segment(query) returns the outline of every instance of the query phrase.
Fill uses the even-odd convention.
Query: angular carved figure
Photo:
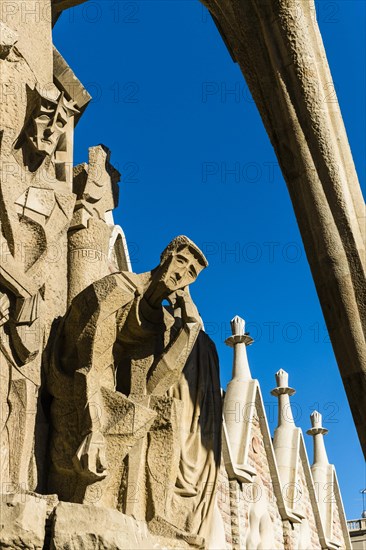
[[[221,401],[217,355],[213,344],[203,331],[200,317],[187,289],[208,263],[196,245],[186,237],[180,236],[173,240],[162,254],[160,264],[151,272],[140,274],[121,272],[109,275],[89,286],[75,298],[57,330],[56,345],[49,364],[48,386],[53,397],[50,490],[58,493],[61,499],[79,502],[90,502],[116,508],[138,519],[148,521],[151,530],[167,536],[180,537],[200,546],[208,534],[213,509],[216,479],[220,461]]]
[[[44,161],[48,166],[52,164],[56,175],[59,180],[65,180],[64,166],[65,162],[62,153],[67,151],[67,127],[71,116],[79,112],[72,103],[66,99],[64,93],[53,90],[53,94],[45,94],[39,91],[36,86],[35,90],[28,90],[28,96],[31,98],[29,102],[33,109],[28,121],[15,146],[16,149],[22,149],[23,157],[22,161],[29,171],[33,172],[39,168]]]

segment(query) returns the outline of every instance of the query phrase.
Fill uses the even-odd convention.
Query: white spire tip
[[[288,383],[289,377],[288,373],[285,370],[281,369],[275,374],[275,376],[277,387],[288,387]]]
[[[245,320],[238,316],[235,316],[230,322],[232,334],[234,336],[240,336],[244,335],[245,327]]]

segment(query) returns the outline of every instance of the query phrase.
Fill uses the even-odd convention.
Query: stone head
[[[67,101],[63,93],[56,99],[43,95],[38,92],[37,105],[32,114],[30,122],[25,131],[27,139],[35,152],[44,157],[52,155],[55,151],[59,143],[61,136],[65,134],[66,126],[70,116],[78,112],[73,106],[71,102]]]
[[[201,250],[188,238],[184,236],[178,236],[170,242],[161,255],[160,264],[155,272],[155,279],[158,285],[165,287],[167,295],[184,288],[194,282],[199,274],[209,264]]]

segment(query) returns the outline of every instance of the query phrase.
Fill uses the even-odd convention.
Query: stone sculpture
[[[67,134],[71,129],[71,136],[74,127],[70,127],[70,118],[79,112],[71,102],[66,99],[64,93],[52,87],[45,94],[36,87],[33,91],[27,87],[28,105],[32,112],[22,132],[15,145],[15,150],[21,150],[23,156],[19,160],[20,164],[25,166],[32,173],[39,169],[41,165],[45,162],[44,171],[49,172],[51,167],[57,180],[66,182],[66,158],[61,154],[67,152]],[[70,171],[71,164],[67,167]],[[58,160],[58,154],[62,158]]]
[[[114,225],[113,214],[113,208],[117,207],[119,194],[118,185],[120,174],[110,163],[110,151],[103,144],[89,149],[89,164],[84,163],[74,167],[73,190],[77,198],[73,216],[68,233],[68,303],[70,304],[73,298],[91,283],[116,270],[127,271],[131,270],[124,234],[120,226]]]
[[[40,481],[41,459],[36,463],[33,443],[45,427],[38,401],[38,391],[41,384],[41,357],[51,324],[56,316],[65,313],[67,281],[66,265],[67,228],[71,220],[75,201],[71,188],[72,145],[74,118],[78,108],[44,75],[45,67],[35,67],[30,58],[23,55],[23,35],[18,43],[17,33],[2,23],[1,30],[1,75],[11,88],[4,96],[0,109],[1,131],[0,159],[2,168],[0,187],[1,218],[0,222],[0,311],[1,415],[0,423],[1,443],[1,460],[0,471],[1,481],[11,487],[36,488]],[[40,447],[44,446],[45,437],[41,437]],[[21,21],[14,25],[21,29]],[[48,86],[42,89],[47,78]],[[39,420],[36,430],[36,414]],[[39,447],[38,456],[43,455]]]
[[[271,548],[274,540],[276,548],[346,548],[350,544],[335,471],[326,458],[320,414],[313,413],[314,463],[310,472],[301,431],[293,424],[285,426],[281,414],[272,444],[258,382],[251,377],[246,348],[252,341],[239,317],[232,319],[232,336],[225,342],[234,349],[233,379],[222,397],[216,348],[206,333],[188,289],[208,263],[195,243],[180,235],[163,251],[159,265],[148,273],[132,274],[123,230],[114,223],[112,210],[118,205],[119,172],[110,164],[110,152],[103,144],[90,148],[88,161],[73,168],[73,135],[75,126],[91,98],[52,42],[52,28],[62,11],[85,0],[2,0],[0,18],[0,71],[2,82],[0,109],[0,385],[0,547],[39,550],[162,548]],[[319,251],[310,258],[321,298],[328,304],[318,257],[329,254],[336,242],[334,264],[345,279],[335,283],[341,315],[347,298],[350,333],[336,333],[341,361],[352,356],[358,369],[362,358],[359,321],[362,271],[358,273],[362,214],[351,162],[337,112],[321,111],[308,95],[308,77],[302,69],[304,57],[294,55],[285,38],[291,30],[299,41],[296,49],[321,58],[322,52],[317,40],[302,40],[311,27],[293,29],[289,2],[225,2],[219,11],[216,0],[206,0],[218,20],[225,14],[222,30],[235,47],[262,114],[269,105],[269,118],[263,115],[289,185],[302,229],[306,232],[313,207],[325,209],[325,225],[337,230],[329,236],[320,222],[313,226],[322,236]],[[280,370],[275,391],[281,406],[290,404],[287,374]],[[326,498],[325,486],[331,482],[335,488],[335,502],[317,505],[313,480],[323,485],[320,495]],[[341,133],[343,157],[327,131],[336,121]],[[304,210],[295,193],[300,175],[308,190]],[[302,503],[295,502],[295,491],[283,496],[288,483],[300,483]],[[301,131],[312,135],[306,150]],[[246,20],[238,32],[237,22],[244,13]],[[299,69],[299,74],[287,74],[288,67]],[[324,85],[325,63],[318,79]],[[273,11],[279,16],[272,33]],[[273,44],[281,55],[271,56]],[[244,51],[254,51],[256,55],[242,56]],[[286,70],[280,64],[285,51]],[[346,166],[338,175],[334,166]],[[260,90],[263,82],[272,93]],[[317,123],[309,129],[309,118]],[[230,495],[225,503],[225,487]],[[287,55],[295,57],[289,65]]]
[[[114,507],[149,522],[151,529],[172,536],[205,535],[213,507],[214,490],[220,459],[221,399],[216,351],[208,336],[201,331],[202,323],[187,288],[207,265],[207,261],[196,245],[186,237],[180,236],[173,240],[163,252],[159,266],[150,272],[137,275],[128,271],[111,274],[92,284],[74,298],[66,315],[59,326],[48,375],[48,386],[53,397],[52,410],[53,436],[51,446],[52,467],[50,488],[65,500],[85,502],[95,499],[97,504]],[[164,300],[169,300],[170,307],[161,306]],[[198,471],[191,472],[192,460]],[[149,494],[146,498],[145,484],[149,485]],[[94,482],[100,482],[95,490]]]

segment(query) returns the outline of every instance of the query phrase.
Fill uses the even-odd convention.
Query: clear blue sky
[[[298,391],[292,399],[297,423],[305,432],[310,426],[309,415],[315,407],[323,414],[324,426],[330,430],[326,440],[329,459],[336,467],[348,519],[360,517],[363,502],[358,491],[366,486],[364,462],[306,258],[287,190],[262,123],[237,65],[233,63],[214,25],[198,0],[171,0],[113,1],[89,2],[63,14],[54,31],[54,43],[94,98],[82,118],[75,133],[75,163],[87,161],[87,148],[102,142],[112,150],[112,162],[123,174],[119,206],[114,219],[123,227],[129,244],[133,268],[137,272],[147,271],[157,264],[160,252],[175,235],[187,234],[205,251],[210,264],[192,288],[192,294],[220,356],[222,386],[226,386],[231,374],[231,350],[222,343],[229,332],[229,321],[236,314],[242,316],[256,342],[248,351],[252,375],[260,381],[272,434],[276,424],[276,400],[269,393],[274,386],[274,374],[280,367],[290,372],[290,385]],[[321,1],[317,2],[318,18],[361,183],[365,181],[365,36],[366,9],[364,0]],[[312,457],[312,441],[305,435],[308,453]]]

